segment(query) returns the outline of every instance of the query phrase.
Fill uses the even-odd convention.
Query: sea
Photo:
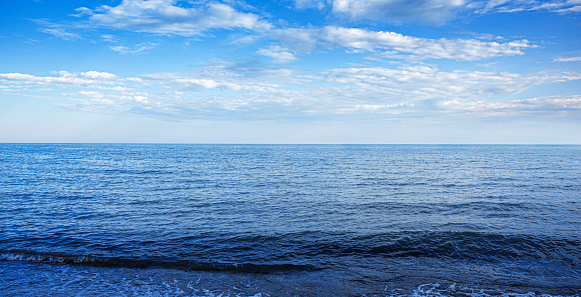
[[[581,145],[304,145],[122,144],[0,144],[0,296],[473,296],[581,296]]]

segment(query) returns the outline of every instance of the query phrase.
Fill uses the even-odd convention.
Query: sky
[[[223,143],[402,143],[581,144],[581,0],[368,0],[278,0],[272,1],[228,0],[217,1],[137,0],[0,0],[0,142]]]

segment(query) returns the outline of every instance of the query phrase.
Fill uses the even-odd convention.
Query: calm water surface
[[[377,296],[423,295],[481,296],[509,294],[580,295],[581,284],[581,146],[391,145],[148,145],[84,144],[0,144],[0,294],[9,296],[68,295],[89,296],[109,295],[192,296]]]

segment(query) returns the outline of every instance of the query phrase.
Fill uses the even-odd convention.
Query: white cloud
[[[154,84],[169,90],[177,90],[185,92],[179,95],[181,104],[168,106],[172,109],[193,110],[212,110],[216,112],[221,109],[256,115],[257,111],[266,118],[280,112],[292,110],[296,114],[383,114],[393,116],[407,116],[424,117],[461,111],[438,103],[454,100],[461,103],[479,100],[483,102],[499,96],[517,94],[534,86],[581,78],[581,74],[539,74],[523,75],[508,73],[469,71],[441,71],[435,67],[419,66],[408,66],[394,69],[380,67],[372,68],[353,68],[333,69],[316,75],[306,76],[291,74],[295,79],[289,79],[287,72],[268,73],[264,71],[257,76],[250,77],[233,74],[226,71],[212,71],[195,74],[155,74],[143,76],[146,84],[150,85]]]
[[[79,91],[78,94],[80,95],[92,97],[101,98],[104,96],[101,92],[95,91]]]
[[[85,7],[81,7],[74,10],[78,13],[71,16],[80,17],[86,15],[93,15],[93,14],[92,10]]]
[[[489,0],[475,12],[479,13],[487,13],[491,12],[510,13],[526,11],[542,11],[553,12],[563,14],[581,12],[581,2],[577,0],[567,0],[569,1],[557,0],[542,1],[534,0]],[[482,2],[474,1],[474,6],[478,6]]]
[[[581,12],[581,3],[577,0],[551,0],[547,1],[531,0],[419,0],[412,1],[406,0],[330,0],[326,1],[318,0],[293,0],[297,9],[315,8],[321,10],[330,10],[334,16],[351,20],[372,20],[381,22],[399,24],[413,22],[432,24],[442,24],[454,18],[459,14],[472,13],[493,13],[497,12],[510,13],[525,11],[546,11],[564,14]]]
[[[344,108],[339,108],[334,110],[333,113],[338,114],[368,113],[373,113],[390,114],[394,115],[401,114],[408,112],[415,107],[415,104],[411,103],[412,104],[401,103],[397,104],[377,105],[364,104],[356,105],[352,107]]]
[[[577,57],[558,57],[551,60],[553,62],[577,62],[581,61],[581,56]]]
[[[481,12],[487,12],[497,7],[507,3],[508,2],[513,1],[511,0],[489,0],[482,9]]]
[[[110,49],[119,53],[123,55],[132,54],[139,54],[154,49],[158,44],[150,42],[143,42],[143,43],[136,44],[134,48],[131,48],[124,46],[119,45],[115,46],[109,46]]]
[[[200,91],[218,89],[241,91],[262,91],[266,88],[257,84],[250,84],[246,81],[226,76],[225,78],[218,75],[213,79],[204,78],[195,76],[172,73],[159,73],[157,74],[149,74],[141,76],[146,83],[159,85],[165,88],[194,91]],[[205,77],[207,75],[201,75]]]
[[[566,116],[570,114],[581,115],[581,95],[574,95],[572,96],[554,96],[538,98],[503,101],[464,101],[454,100],[444,101],[440,103],[440,107],[450,111],[480,116],[505,116],[550,114],[548,115]]]
[[[134,82],[138,82],[140,83],[144,81],[140,78],[130,77],[126,78],[125,79],[125,80]]]
[[[69,32],[65,29],[61,28],[42,28],[38,30],[42,31],[41,32],[50,34],[56,37],[60,38],[64,40],[72,40],[81,39],[80,35],[79,35],[75,33]]]
[[[117,43],[119,41],[118,38],[113,35],[109,34],[104,34],[100,36],[103,40],[104,41],[110,43]]]
[[[320,10],[324,9],[326,5],[324,0],[294,0],[295,6],[296,8],[300,9],[315,8]]]
[[[292,28],[273,30],[272,35],[275,39],[279,39],[285,48],[295,52],[308,53],[318,48],[329,49],[341,47],[365,52],[382,51],[384,56],[399,58],[428,59],[448,59],[472,61],[501,56],[522,55],[525,48],[536,47],[525,40],[521,40],[501,43],[485,41],[474,39],[433,39],[408,36],[397,33],[384,31],[371,31],[362,29],[329,26],[321,28]]]
[[[556,12],[565,14],[566,13],[576,13],[581,12],[581,5],[577,5],[569,7],[568,7],[557,10],[556,11]]]
[[[500,103],[491,99],[501,96],[518,94],[535,86],[571,80],[581,79],[581,74],[577,73],[548,74],[544,73],[525,75],[510,73],[487,72],[475,71],[441,71],[433,67],[417,66],[391,69],[381,67],[371,68],[352,68],[334,69],[323,73],[317,80],[337,84],[326,86],[326,90],[319,90],[316,94],[321,102],[326,100],[329,104],[312,108],[310,112],[325,113],[336,113],[340,114],[361,112],[396,115],[412,115],[421,117],[445,115],[448,111],[461,112],[467,111],[473,102],[479,102],[485,106],[493,106]],[[535,110],[539,112],[545,108],[548,113],[554,112],[553,108],[547,104],[539,104]],[[467,109],[454,108],[452,102]],[[574,105],[570,102],[569,108],[577,108],[578,104]],[[481,109],[483,116],[490,111]],[[513,113],[518,111],[513,108]]]
[[[278,46],[274,45],[276,46],[271,46],[267,48],[258,49],[257,54],[270,57],[276,62],[281,63],[286,63],[291,62],[297,60],[294,53],[291,52],[286,48]]]
[[[34,76],[29,74],[13,73],[6,73],[0,74],[0,82],[24,84],[25,85],[44,85],[76,86],[80,87],[95,86],[105,84],[109,85],[119,83],[112,79],[116,77],[114,74],[92,71],[80,73],[72,73],[65,71],[59,71],[57,76]]]
[[[118,77],[114,74],[105,72],[91,71],[87,71],[89,72],[83,72],[78,75],[88,78],[95,79],[107,79],[105,80],[114,79]]]
[[[445,116],[450,113],[461,114],[473,113],[479,116],[487,116],[493,112],[497,115],[522,114],[530,112],[578,116],[581,106],[581,96],[555,97],[522,100],[500,101],[496,98],[506,95],[514,95],[535,86],[571,80],[581,79],[581,73],[539,73],[528,75],[508,73],[473,71],[442,71],[435,67],[409,65],[394,69],[381,67],[332,69],[313,75],[301,75],[282,67],[278,69],[260,67],[243,72],[223,66],[206,67],[191,73],[158,73],[143,75],[139,78],[123,78],[110,73],[91,71],[76,73],[60,71],[51,76],[37,76],[19,73],[0,73],[0,93],[27,96],[42,89],[44,97],[74,102],[66,108],[88,111],[142,112],[146,110],[155,111],[151,116],[162,116],[177,120],[190,117],[223,116],[236,112],[239,116],[271,118],[341,114],[374,114],[393,117],[422,117]]]
[[[365,19],[393,23],[415,21],[440,24],[454,17],[456,11],[464,7],[467,1],[461,0],[419,0],[415,1],[401,0],[371,0],[367,1],[353,0],[334,0],[332,3],[332,10],[334,14],[353,20]]]
[[[86,29],[86,24],[81,23],[71,24],[63,24],[51,22],[46,19],[32,19],[32,21],[42,27],[38,29],[41,32],[49,34],[64,40],[76,40],[83,39],[78,33],[71,32],[80,29]]]
[[[508,73],[482,72],[472,71],[456,71],[448,72],[440,71],[436,68],[423,66],[417,66],[394,69],[380,67],[370,68],[347,68],[331,70],[323,73],[320,79],[338,84],[336,92],[352,98],[370,98],[357,104],[399,104],[403,99],[407,103],[414,103],[429,100],[440,100],[454,98],[458,100],[469,100],[518,93],[528,88],[535,83],[535,79]]]
[[[255,30],[266,29],[270,27],[268,23],[261,21],[256,14],[240,12],[228,5],[214,2],[203,4],[190,4],[186,7],[179,6],[176,0],[123,0],[118,6],[112,7],[104,5],[92,11],[90,20],[104,26],[141,32],[188,36],[199,35],[209,30],[216,29],[242,29]]]

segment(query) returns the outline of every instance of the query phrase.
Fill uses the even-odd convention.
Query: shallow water
[[[125,145],[103,144],[0,144],[0,289],[7,295],[98,295],[106,291],[118,295],[136,295],[263,296],[462,295],[473,294],[494,295],[514,293],[525,294],[576,295],[581,289],[581,146],[391,145]]]

